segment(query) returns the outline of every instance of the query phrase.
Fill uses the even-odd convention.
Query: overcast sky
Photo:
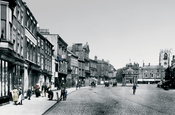
[[[149,62],[152,65],[158,65],[159,61],[159,53],[161,49],[168,49],[172,48],[172,53],[175,48],[175,0],[22,0],[26,2],[39,24],[40,28],[45,28],[49,29],[51,34],[59,34],[65,42],[67,42],[70,47],[74,43],[84,43],[88,42],[90,49],[90,58],[94,59],[95,54],[99,59],[109,60],[110,64],[114,65],[116,69],[124,67],[131,60],[132,63],[137,62],[141,67],[144,60],[146,66]]]

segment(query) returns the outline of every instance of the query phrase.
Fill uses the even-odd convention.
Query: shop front
[[[36,65],[37,64],[32,64],[30,63],[28,67],[29,67],[28,70],[28,87],[34,89],[34,87],[37,83],[38,84],[41,86],[40,81],[41,80],[40,77],[41,72],[40,71],[40,66]]]
[[[24,83],[24,67],[23,60],[19,60],[17,57],[16,60],[14,56],[12,56],[1,54],[0,54],[0,98],[1,100],[1,97],[8,97],[8,100],[11,99],[11,91],[13,90],[14,86],[18,87],[16,88],[23,87]],[[0,100],[1,102],[5,102],[3,101],[2,101]]]

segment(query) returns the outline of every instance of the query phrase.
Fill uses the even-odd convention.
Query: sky
[[[159,54],[160,50],[168,49],[172,49],[172,55],[174,54],[175,46],[175,0],[22,0],[27,3],[27,5],[31,11],[38,22],[40,28],[49,29],[51,34],[59,34],[64,41],[70,46],[74,43],[79,43],[86,44],[87,41],[90,49],[89,58],[94,60],[94,56],[101,60],[103,59],[111,64],[117,69],[125,67],[129,63],[137,63],[141,66],[143,65],[143,61],[147,66],[149,62],[152,65],[159,65]]]

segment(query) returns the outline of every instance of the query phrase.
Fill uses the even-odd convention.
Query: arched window
[[[164,60],[168,60],[167,59],[168,56],[166,52],[164,55]]]

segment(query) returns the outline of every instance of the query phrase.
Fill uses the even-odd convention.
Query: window
[[[40,38],[38,36],[38,45],[40,48]]]
[[[6,9],[6,5],[2,4],[1,5],[1,39],[6,39],[6,16],[7,12]]]
[[[167,59],[168,56],[166,52],[164,55],[164,60],[168,60]]]
[[[20,54],[20,47],[18,42],[17,45],[17,53]]]
[[[17,10],[17,18],[19,22],[20,20],[20,12],[21,11]]]
[[[43,42],[43,40],[41,40],[41,48],[44,49]]]
[[[47,58],[45,58],[45,69],[47,69]]]
[[[21,14],[21,25],[23,26],[24,21],[23,14]]]
[[[33,29],[32,31],[33,27],[33,24],[31,20],[31,23],[29,27],[29,29],[32,33]]]
[[[58,63],[56,63],[55,66],[55,71],[58,72]]]
[[[14,10],[13,14],[16,18],[16,11],[17,7],[15,7]]]
[[[45,42],[45,52],[47,55],[47,42]]]
[[[23,47],[21,47],[21,56],[23,56]]]
[[[27,58],[29,61],[29,53],[30,49],[29,51],[30,48],[29,47],[30,45],[28,41],[27,43]]]
[[[32,42],[29,50],[30,52],[30,59],[32,62],[33,54],[32,56],[33,53],[33,49],[32,51],[33,47],[32,49]]]
[[[36,53],[35,46],[33,48],[33,62],[37,63],[36,62],[36,58],[35,53]],[[36,54],[36,55],[37,55],[38,54]]]
[[[38,52],[38,65],[40,65],[40,54]]]
[[[42,54],[41,59],[41,68],[43,71],[44,66],[43,62],[44,64],[44,58]]]
[[[27,28],[31,27],[30,26],[30,19],[31,18],[27,17],[28,19],[27,24]]]

